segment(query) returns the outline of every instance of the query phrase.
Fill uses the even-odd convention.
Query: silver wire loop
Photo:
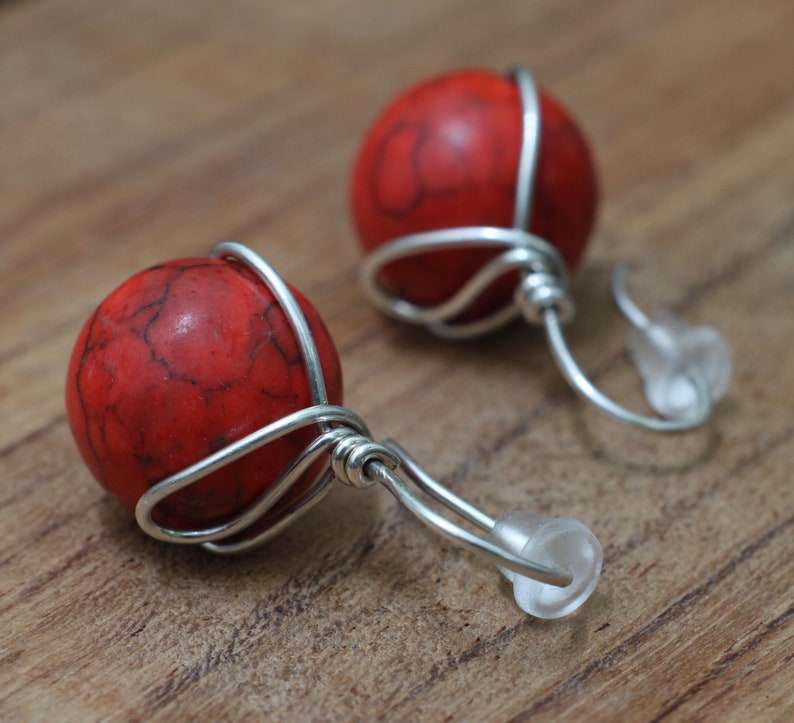
[[[559,287],[564,289],[567,276],[562,258],[553,246],[524,230],[493,227],[461,227],[407,235],[383,245],[366,256],[361,265],[360,278],[364,292],[375,306],[388,315],[409,323],[426,326],[431,332],[443,338],[456,339],[473,338],[500,328],[519,316],[519,310],[509,302],[482,319],[466,322],[455,322],[487,288],[506,273],[517,271],[529,277],[538,274],[555,278]],[[379,281],[380,271],[388,264],[398,260],[434,251],[465,248],[501,250],[500,254],[487,263],[450,298],[436,306],[421,307],[393,295]]]
[[[460,546],[483,555],[498,566],[543,583],[562,588],[570,584],[571,574],[523,558],[462,528],[435,511],[410,489],[411,483],[459,515],[488,531],[494,528],[494,520],[438,483],[421,470],[405,451],[393,442],[381,444],[374,442],[364,421],[349,409],[329,404],[318,353],[302,310],[287,286],[267,263],[243,245],[224,242],[211,253],[214,257],[231,259],[249,266],[270,289],[283,309],[298,339],[305,363],[314,404],[268,425],[229,445],[151,487],[140,499],[136,508],[136,518],[141,528],[155,539],[186,544],[199,544],[209,551],[221,554],[245,552],[267,541],[323,497],[333,479],[361,490],[380,482],[420,520]],[[318,434],[274,484],[256,501],[232,520],[201,529],[181,530],[165,527],[154,519],[155,507],[169,496],[279,438],[306,427],[317,427]],[[287,509],[277,509],[276,505],[315,464],[321,468],[299,499]]]
[[[141,528],[155,539],[186,544],[201,544],[214,552],[241,552],[257,546],[268,540],[323,496],[333,478],[327,471],[327,464],[311,483],[299,502],[276,519],[265,529],[255,535],[229,543],[219,544],[220,541],[240,536],[263,518],[321,456],[352,434],[367,435],[368,430],[364,422],[348,409],[322,404],[298,411],[231,444],[150,488],[141,498],[136,507],[136,518]],[[302,428],[314,425],[325,428],[264,495],[235,518],[223,524],[195,530],[177,530],[160,525],[152,518],[156,505],[169,496],[275,440]],[[327,428],[332,424],[343,425],[335,428]]]

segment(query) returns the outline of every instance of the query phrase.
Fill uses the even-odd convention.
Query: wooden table
[[[794,301],[794,5],[788,0],[659,2],[619,0],[597,3],[452,0],[255,2],[32,0],[0,4],[0,497],[0,719],[5,720],[660,720],[784,720],[794,716],[794,554],[792,305]],[[341,486],[272,544],[247,557],[228,559],[147,539],[126,512],[93,482],[71,441],[62,396],[67,359],[82,322],[101,299],[132,272],[166,259],[201,254],[228,237],[250,244],[314,301],[337,342],[346,374],[346,403],[366,419],[377,437],[393,436],[455,491],[495,514],[516,508],[579,517],[597,532],[605,551],[604,573],[594,596],[575,615],[556,621],[531,620],[514,605],[508,583],[490,565],[427,532],[381,488],[363,492]],[[385,101],[421,78],[465,65],[504,69],[524,63],[582,120],[598,157],[603,193],[599,227],[574,286],[580,313],[569,331],[577,356],[608,393],[642,410],[638,379],[621,352],[625,327],[607,299],[608,268],[627,261],[634,294],[645,307],[664,306],[722,330],[735,351],[735,374],[729,393],[704,428],[668,437],[613,422],[572,395],[554,366],[539,332],[518,324],[477,344],[452,344],[386,319],[365,303],[356,281],[357,254],[345,201],[351,161],[363,132]]]

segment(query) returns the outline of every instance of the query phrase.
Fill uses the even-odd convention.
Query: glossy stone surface
[[[517,172],[522,138],[522,114],[518,88],[511,79],[487,71],[468,70],[433,79],[409,89],[386,108],[367,133],[355,163],[351,191],[352,214],[362,249],[366,253],[393,239],[411,233],[463,226],[512,226]],[[558,248],[570,269],[575,269],[594,226],[597,201],[596,175],[588,145],[574,121],[556,100],[540,90],[542,130],[529,230]],[[381,283],[396,296],[420,305],[434,305],[448,298],[495,253],[483,250],[433,252],[391,264],[382,271]],[[474,315],[481,315],[509,301],[516,277],[489,293]]]
[[[237,263],[207,258],[190,258],[165,263],[135,275],[108,296],[86,322],[76,342],[68,369],[66,399],[69,423],[82,456],[96,479],[131,511],[147,488],[253,431],[313,403],[302,356],[286,316],[265,284]],[[316,429],[308,428],[274,442],[164,500],[154,512],[157,522],[182,530],[227,521],[258,498],[316,435]],[[338,355],[323,323],[308,301],[293,290],[313,331],[331,403],[342,403],[342,383]],[[278,503],[282,508],[297,500],[312,479],[309,473]]]

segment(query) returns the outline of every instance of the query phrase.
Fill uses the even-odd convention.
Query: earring
[[[602,556],[597,538],[583,523],[571,518],[548,518],[528,512],[515,512],[493,519],[434,480],[394,441],[374,442],[363,419],[342,405],[342,376],[337,352],[324,324],[309,302],[257,255],[241,244],[223,243],[207,258],[184,259],[155,266],[132,277],[108,296],[86,322],[75,344],[68,369],[66,400],[69,424],[82,457],[98,482],[134,514],[142,530],[160,541],[198,545],[218,554],[243,552],[265,542],[323,497],[333,479],[360,489],[381,483],[420,520],[459,545],[489,558],[513,583],[516,601],[523,610],[539,618],[559,618],[578,608],[593,592],[600,575]],[[476,536],[436,511],[424,499],[429,498],[488,533],[486,537]]]
[[[594,225],[597,201],[596,173],[586,140],[567,111],[536,84],[527,70],[518,67],[506,77],[478,70],[457,72],[419,84],[398,97],[377,119],[362,143],[354,168],[351,195],[352,215],[362,250],[361,280],[365,293],[377,308],[393,317],[425,327],[442,338],[472,338],[496,329],[520,315],[533,324],[543,325],[554,360],[574,389],[601,409],[626,422],[659,431],[679,431],[702,425],[728,387],[732,365],[730,348],[718,332],[708,327],[693,327],[667,311],[646,316],[626,293],[626,268],[617,266],[611,278],[615,304],[633,326],[626,347],[644,382],[647,400],[662,418],[640,415],[619,405],[596,388],[574,360],[561,328],[575,313],[568,285],[568,271],[576,268]]]

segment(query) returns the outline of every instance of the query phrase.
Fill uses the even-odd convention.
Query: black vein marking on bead
[[[165,356],[158,356],[155,346],[150,337],[151,331],[159,319],[165,306],[168,302],[171,293],[172,285],[186,273],[199,268],[210,268],[219,272],[221,267],[214,264],[204,262],[173,267],[173,276],[164,282],[162,295],[157,299],[141,307],[133,314],[133,318],[144,312],[155,309],[154,313],[146,322],[140,337],[149,349],[151,360],[165,369],[168,379],[183,382],[196,387],[202,386],[198,380],[185,373],[177,371]],[[231,385],[227,382],[222,382],[215,386],[202,388],[208,394],[219,391],[226,391]]]
[[[184,268],[176,268],[173,277],[166,280],[163,286],[161,297],[139,308],[133,313],[132,318],[134,318],[153,309],[155,310],[153,315],[149,317],[140,336],[149,350],[151,359],[155,363],[159,364],[165,368],[170,378],[174,377],[173,376],[167,362],[164,358],[158,358],[152,342],[149,337],[150,331],[161,315],[164,306],[170,294],[172,282],[183,274]]]
[[[281,394],[268,390],[264,388],[260,388],[260,394],[263,396],[276,401],[287,401],[293,406],[297,407],[298,403],[298,394],[293,392],[289,393]]]
[[[261,350],[272,345],[275,334],[268,313],[271,308],[276,302],[271,302],[261,313],[254,313],[251,319],[249,319],[249,334],[252,341],[248,357],[249,368],[254,366],[257,363]],[[266,333],[259,333],[257,320],[263,322],[267,329]]]
[[[400,122],[394,126],[378,145],[376,160],[370,172],[369,185],[373,202],[375,206],[382,215],[397,219],[403,219],[409,216],[431,195],[425,187],[420,168],[421,156],[422,149],[429,139],[429,134],[426,128],[417,123],[409,122]],[[390,205],[386,199],[382,198],[379,192],[380,185],[378,179],[382,173],[381,168],[385,161],[387,147],[399,133],[410,131],[416,133],[416,138],[412,146],[409,163],[413,178],[413,192],[409,200],[399,206]]]
[[[83,396],[83,370],[89,361],[89,357],[98,347],[92,343],[92,335],[100,315],[101,306],[95,310],[90,320],[85,342],[76,374],[76,391],[83,417],[84,435],[98,472],[103,481],[106,475],[92,435],[89,423],[89,412]],[[104,437],[104,419],[99,415],[98,420],[98,426],[101,436]]]
[[[302,357],[297,339],[295,339],[296,351],[296,356],[289,355],[279,342],[278,335],[275,331],[276,326],[273,323],[270,317],[272,313],[278,313],[285,314],[280,305],[277,301],[273,301],[268,305],[263,313],[263,318],[268,324],[270,328],[270,335],[268,340],[278,352],[288,367],[303,363],[303,357]]]
[[[468,155],[465,151],[443,136],[432,132],[423,124],[417,121],[399,121],[393,125],[379,142],[376,149],[375,160],[370,170],[368,185],[374,206],[382,215],[396,219],[406,219],[423,203],[428,199],[450,197],[465,189],[475,189],[481,185],[471,179],[467,162]],[[399,134],[404,132],[413,132],[416,137],[411,149],[409,160],[415,188],[410,200],[398,207],[391,205],[380,196],[378,179],[382,173],[381,169],[386,160],[387,148]],[[421,171],[421,162],[426,145],[432,141],[442,144],[450,150],[459,160],[461,170],[469,177],[467,181],[431,191],[427,187]],[[458,105],[462,110],[461,115],[473,111],[482,114],[489,104],[477,95],[469,93],[461,93]],[[492,138],[498,153],[504,154],[500,137],[495,131],[490,131],[486,128],[484,132]],[[509,188],[497,183],[498,188],[509,196],[514,194],[515,180]],[[490,173],[493,181],[498,175],[498,163],[492,163]]]
[[[141,454],[134,453],[133,456],[139,463],[142,468],[146,468],[151,466],[156,463],[157,463],[157,459],[151,455],[147,453],[139,453]]]
[[[145,476],[145,485],[150,488],[156,485],[165,478],[170,475],[171,470],[167,467],[165,474],[159,472],[156,468],[160,461],[156,458],[150,455],[143,455],[144,459],[148,458],[152,459],[152,463],[141,467],[140,470]],[[137,449],[147,449],[146,430],[142,428],[138,430],[138,438]],[[172,449],[172,452],[177,451]]]
[[[202,387],[202,393],[199,398],[204,404],[205,408],[209,408],[216,401],[215,397],[232,390],[234,385],[231,383],[224,382],[212,387]]]
[[[186,265],[171,267],[170,268],[165,265],[160,265],[154,266],[146,271],[149,272],[167,269],[173,274],[171,278],[167,279],[164,284],[161,297],[139,307],[130,315],[132,319],[152,309],[157,309],[154,317],[158,316],[168,296],[172,282],[188,271],[195,268],[202,268],[211,265],[206,263],[197,263],[199,264]]]
[[[211,439],[208,446],[210,453],[214,453],[222,449],[230,444],[233,440],[225,435],[221,435]]]

